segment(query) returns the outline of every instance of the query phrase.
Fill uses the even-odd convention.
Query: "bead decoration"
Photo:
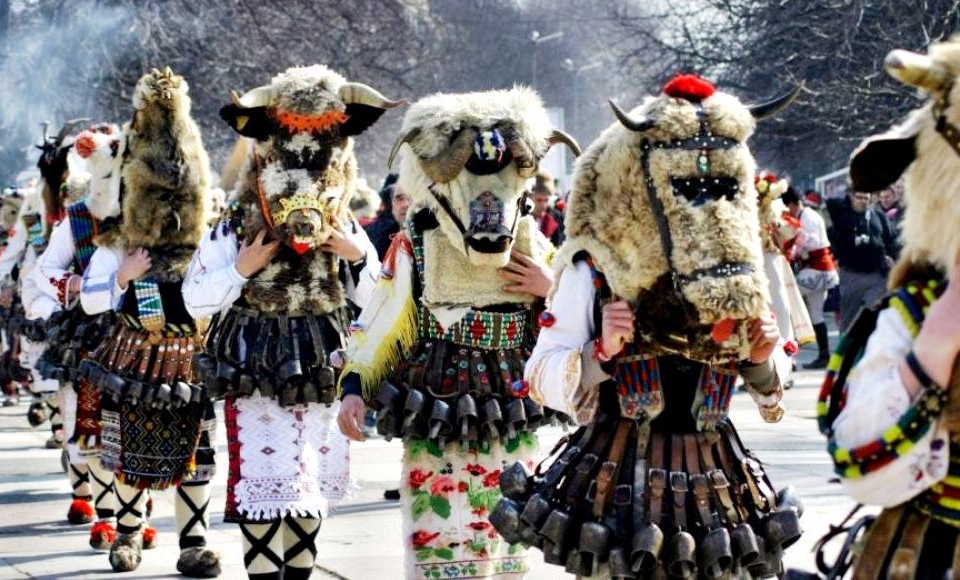
[[[555,324],[556,320],[555,316],[551,312],[547,311],[543,311],[540,315],[538,320],[540,327],[545,328],[551,327]]]

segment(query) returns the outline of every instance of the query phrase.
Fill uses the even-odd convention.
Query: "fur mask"
[[[241,96],[233,93],[233,103],[222,108],[220,115],[238,134],[255,139],[253,150],[239,176],[238,199],[248,221],[246,225],[247,235],[252,237],[265,227],[299,255],[313,252],[326,242],[337,220],[349,221],[349,203],[354,193],[357,170],[351,137],[360,134],[377,120],[385,110],[401,105],[404,101],[391,101],[369,86],[347,81],[340,75],[322,65],[294,67],[274,77],[270,84],[253,89]]]
[[[48,123],[43,123],[43,131],[42,144],[37,146],[42,152],[37,164],[41,174],[40,190],[45,207],[45,215],[49,217],[50,222],[45,222],[44,233],[48,235],[53,223],[61,217],[64,201],[62,194],[61,187],[65,182],[70,172],[68,157],[73,141],[71,135],[76,128],[89,120],[85,118],[69,120],[63,125],[56,136],[48,136]]]
[[[100,221],[120,215],[121,205],[120,198],[121,166],[126,144],[119,127],[114,124],[103,123],[92,126],[78,135],[74,147],[77,154],[86,161],[90,176],[90,181],[86,198],[86,204],[92,216]]]
[[[122,171],[123,187],[121,237],[124,248],[142,247],[151,250],[152,266],[149,274],[161,281],[176,281],[182,276],[207,226],[205,221],[209,199],[209,161],[201,140],[199,129],[190,115],[190,102],[187,82],[167,68],[162,72],[155,69],[141,78],[134,91],[133,103],[135,110],[133,120],[123,127],[127,149]]]
[[[919,89],[930,97],[928,102],[908,115],[905,121],[883,134],[867,138],[851,156],[849,171],[854,191],[872,192],[882,190],[893,184],[906,170],[904,196],[905,213],[901,224],[904,246],[897,266],[891,274],[889,282],[894,287],[902,285],[911,274],[912,268],[930,265],[951,276],[960,255],[960,205],[956,201],[956,192],[960,184],[960,84],[960,34],[947,41],[931,44],[926,55],[900,50],[891,51],[886,57],[885,66],[888,73],[902,83]]]
[[[519,87],[515,89],[461,94],[439,94],[424,98],[411,106],[404,119],[401,134],[391,153],[391,161],[398,152],[402,152],[399,185],[412,197],[414,205],[431,209],[452,246],[476,266],[505,266],[509,259],[528,179],[535,174],[539,161],[554,143],[565,143],[578,155],[579,147],[571,137],[553,128],[539,95],[531,89]]]
[[[23,194],[19,188],[5,188],[0,197],[0,233],[2,233],[4,243],[16,225],[17,217],[24,202]]]
[[[749,347],[745,321],[768,311],[769,298],[761,251],[754,161],[745,142],[754,130],[755,120],[785,107],[798,91],[769,103],[750,108],[697,77],[681,76],[670,82],[659,97],[649,97],[629,114],[613,105],[620,122],[608,127],[578,161],[573,191],[567,203],[566,228],[567,240],[561,250],[559,264],[569,263],[583,250],[590,254],[615,295],[630,301],[638,312],[638,342],[651,351],[677,352],[695,360],[714,361],[747,355]]]

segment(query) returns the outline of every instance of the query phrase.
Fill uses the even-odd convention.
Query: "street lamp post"
[[[579,83],[579,77],[582,72],[596,68],[601,67],[601,62],[597,61],[589,64],[577,67],[575,63],[572,59],[568,58],[563,61],[563,67],[572,73],[573,81],[573,95],[574,99],[573,108],[573,118],[572,127],[576,130],[580,130],[580,106]]]
[[[538,31],[534,30],[531,34],[531,40],[533,44],[532,67],[532,86],[535,90],[537,87],[537,46],[542,42],[559,39],[563,37],[563,32],[559,31],[543,37]]]

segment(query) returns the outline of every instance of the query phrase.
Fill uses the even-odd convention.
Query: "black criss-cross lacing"
[[[249,568],[258,555],[262,554],[269,561],[278,569],[283,569],[284,563],[280,557],[269,548],[269,543],[280,530],[282,521],[278,520],[271,523],[261,538],[255,537],[252,532],[247,529],[246,525],[242,524],[239,526],[241,531],[250,544],[250,548],[244,555],[244,564],[246,568]]]
[[[120,534],[132,534],[136,532],[140,529],[144,519],[143,513],[135,508],[136,504],[138,503],[146,490],[140,489],[128,504],[118,493],[117,496],[119,507],[116,513],[117,525],[117,529]],[[132,527],[122,524],[122,520],[129,513],[138,519],[138,526]]]
[[[297,537],[297,542],[291,547],[285,550],[284,556],[284,560],[288,562],[305,550],[309,551],[315,560],[317,554],[316,539],[320,528],[319,524],[312,532],[306,532],[299,524],[295,518],[291,516],[287,516],[284,521],[289,528]]]
[[[88,473],[82,473],[73,463],[68,463],[68,467],[76,478],[71,484],[73,489],[72,498],[89,501],[92,499],[92,495],[77,495],[77,489],[85,483],[89,482],[88,477]]]
[[[92,469],[88,471],[88,476],[98,483],[102,490],[96,496],[94,500],[94,505],[98,515],[101,519],[114,516],[114,509],[100,508],[99,506],[106,496],[113,491],[113,481],[111,480],[109,484],[98,478]]]
[[[192,529],[194,525],[199,523],[205,532],[208,528],[208,523],[204,520],[203,516],[208,508],[210,499],[208,497],[205,503],[200,507],[196,506],[190,497],[184,491],[182,488],[192,486],[188,483],[181,483],[177,488],[177,493],[192,514],[185,524],[179,531],[179,544],[181,549],[206,545],[206,539],[205,534],[197,536],[195,535],[187,536],[186,533]],[[198,484],[193,484],[193,486],[208,485],[208,481]]]

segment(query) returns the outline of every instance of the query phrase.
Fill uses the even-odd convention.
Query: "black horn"
[[[801,83],[790,91],[767,102],[761,103],[754,105],[748,105],[748,109],[753,117],[757,120],[762,120],[774,116],[789,105],[799,94],[805,84]]]
[[[634,118],[624,111],[611,99],[608,101],[615,114],[622,125],[632,131],[642,132],[654,127],[654,122],[651,118],[643,117],[636,119]]]

